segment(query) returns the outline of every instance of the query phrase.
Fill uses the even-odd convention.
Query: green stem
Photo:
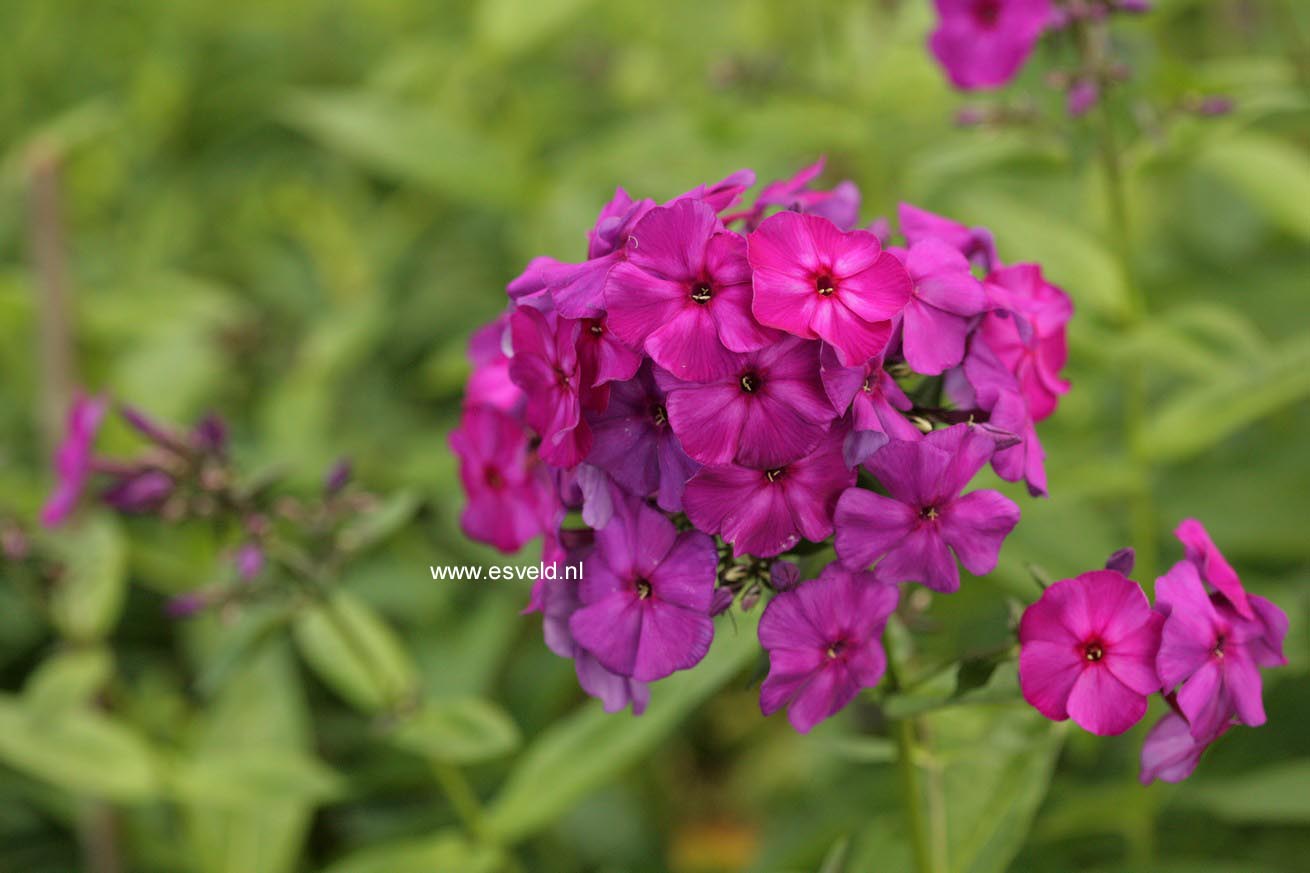
[[[475,836],[482,836],[484,815],[481,803],[461,770],[456,766],[438,762],[433,765],[434,773],[452,808],[468,832]]]
[[[904,800],[907,827],[913,851],[916,873],[934,873],[938,870],[929,823],[924,807],[924,793],[920,785],[917,758],[917,741],[914,720],[909,718],[896,721],[895,729],[898,754],[898,768]]]

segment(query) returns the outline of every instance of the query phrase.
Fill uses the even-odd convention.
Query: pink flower
[[[1059,721],[1071,718],[1086,730],[1099,735],[1121,734],[1139,721],[1147,710],[1148,696],[1161,688],[1154,661],[1160,645],[1161,621],[1138,584],[1113,570],[1097,570],[1055,583],[1045,590],[1040,599],[1026,610],[1020,624],[1020,686],[1026,700],[1048,718]]]
[[[682,379],[701,381],[721,377],[733,366],[734,353],[760,349],[777,339],[776,334],[761,327],[750,314],[751,276],[744,237],[725,230],[711,207],[700,200],[686,199],[652,210],[633,230],[627,261],[615,267],[607,286],[606,299],[612,331],[630,347],[643,348],[657,364]]]
[[[754,469],[736,464],[703,467],[687,485],[684,495],[684,510],[698,530],[718,534],[733,547],[735,555],[773,556],[788,550],[803,538],[820,543],[833,533],[833,515],[838,495],[855,481],[855,472],[847,469],[841,454],[841,440],[832,435],[822,440],[814,451],[798,460],[769,469]]]
[[[108,400],[102,396],[92,397],[78,395],[68,412],[65,436],[55,452],[54,467],[57,479],[55,488],[47,500],[41,512],[41,521],[47,527],[55,527],[62,523],[75,509],[92,471],[94,442],[108,405]]]
[[[754,315],[761,323],[807,339],[821,338],[836,347],[843,366],[859,366],[883,351],[891,334],[891,321],[907,303],[913,287],[903,266],[891,255],[883,252],[877,237],[866,231],[841,232],[832,222],[819,216],[785,212],[767,218],[748,239],[750,265],[754,270]]]
[[[891,439],[914,441],[921,438],[921,433],[902,413],[911,410],[912,404],[891,375],[884,370],[882,358],[875,358],[861,367],[842,367],[833,348],[825,344],[820,354],[821,376],[825,392],[839,416],[850,411],[851,428],[843,448],[846,464],[851,467],[863,462]]]
[[[955,87],[967,90],[997,88],[1013,78],[1026,61],[1034,46],[1051,21],[1052,11],[1050,0],[935,0],[940,20],[929,41],[930,50],[945,69]]]
[[[521,409],[524,399],[523,392],[512,381],[509,374],[509,357],[505,352],[509,323],[509,313],[505,313],[492,322],[475,331],[471,336],[468,347],[468,356],[473,368],[465,388],[464,406],[489,406],[512,414]]]
[[[958,250],[972,264],[987,272],[1001,264],[992,233],[988,229],[980,227],[971,228],[953,220],[935,214],[906,203],[900,203],[898,213],[902,232],[908,246],[913,246],[926,239],[933,238],[939,239]]]
[[[688,455],[702,464],[724,464],[732,462],[761,469],[775,467],[797,460],[816,446],[836,416],[819,379],[818,344],[788,337],[760,351],[734,356],[724,377],[703,383],[684,382],[658,371],[655,376],[668,396],[667,406],[671,425]]]
[[[1195,565],[1181,561],[1156,582],[1157,608],[1165,617],[1156,668],[1167,692],[1177,688],[1177,705],[1190,724],[1193,737],[1203,742],[1213,739],[1227,727],[1235,715],[1245,725],[1257,726],[1265,723],[1260,668],[1286,664],[1282,648],[1288,625],[1286,616],[1278,607],[1263,598],[1247,595],[1256,619],[1244,619],[1222,595],[1208,596]]]
[[[537,281],[527,287],[540,283],[548,293],[554,309],[567,318],[597,317],[604,311],[607,280],[613,268],[625,260],[629,252],[629,237],[636,225],[656,205],[652,199],[634,200],[620,186],[610,202],[603,207],[592,230],[588,234],[588,260],[578,264],[566,264],[543,259],[535,259]]]
[[[876,581],[872,573],[853,573],[832,563],[815,579],[776,595],[766,608],[759,625],[759,642],[769,653],[770,671],[761,688],[761,710],[766,717],[787,705],[789,722],[801,733],[808,733],[815,725],[846,707],[861,689],[877,686],[887,665],[880,639],[888,618],[898,605],[898,587]]]
[[[965,343],[972,318],[988,309],[988,301],[981,285],[972,275],[968,261],[959,251],[939,239],[928,238],[913,245],[903,259],[913,283],[913,293],[902,314],[902,349],[907,362],[917,373],[936,375],[959,364],[964,357]]]
[[[1243,586],[1237,573],[1224,557],[1200,521],[1189,518],[1183,520],[1173,532],[1184,546],[1186,560],[1193,564],[1204,581],[1219,591],[1239,615],[1248,620],[1253,620],[1255,616]]]
[[[959,575],[951,549],[970,572],[980,576],[994,569],[1003,540],[1017,524],[1021,511],[1013,501],[996,491],[980,490],[961,495],[962,490],[991,456],[995,441],[976,427],[962,424],[930,433],[917,442],[894,440],[876,452],[865,464],[891,495],[887,497],[858,487],[842,493],[836,509],[836,552],[849,569],[863,569],[881,557],[877,568],[881,578],[893,581],[918,581],[937,591],[950,592],[959,588]]]
[[[754,231],[770,207],[816,215],[829,219],[842,230],[849,230],[857,224],[861,197],[858,189],[851,181],[843,181],[830,190],[812,190],[808,185],[822,173],[826,159],[821,158],[815,163],[802,169],[789,179],[772,182],[762,189],[751,209],[724,218],[725,224],[740,220],[747,231]]]
[[[626,381],[632,379],[641,365],[642,356],[617,339],[609,329],[606,317],[582,319],[582,325],[578,335],[577,352],[582,372],[591,376],[590,387],[598,387],[614,381]]]
[[[613,518],[596,535],[596,550],[586,559],[584,577],[579,589],[582,605],[568,623],[575,641],[594,655],[604,669],[645,683],[697,664],[708,651],[714,633],[709,613],[715,584],[718,558],[712,538],[695,531],[677,532],[671,521],[640,499],[615,492]]]
[[[544,314],[524,306],[513,313],[510,320],[513,355],[509,367],[510,376],[527,397],[524,415],[528,423],[542,438],[540,456],[554,466],[572,468],[585,458],[592,445],[592,434],[582,415],[582,405],[601,407],[604,403],[595,403],[596,392],[589,387],[592,380],[583,371],[577,351],[582,323]]]
[[[450,445],[460,460],[460,476],[468,501],[461,517],[461,527],[470,538],[487,543],[506,553],[512,552],[550,526],[557,511],[553,488],[545,471],[531,456],[528,449],[528,434],[518,421],[505,413],[490,407],[472,407],[465,410],[459,427],[450,434]]]
[[[1142,747],[1140,757],[1141,768],[1139,779],[1144,786],[1157,779],[1171,783],[1178,783],[1189,777],[1199,762],[1201,756],[1213,740],[1205,742],[1199,741],[1192,735],[1191,729],[1185,718],[1176,712],[1168,712],[1149,730]]]
[[[991,313],[982,322],[979,331],[995,354],[1015,376],[1035,421],[1043,420],[1055,411],[1059,396],[1069,391],[1069,383],[1060,378],[1059,373],[1067,359],[1066,326],[1072,315],[1072,304],[1067,293],[1043,279],[1040,266],[1033,264],[1020,264],[995,270],[987,278],[989,290],[1007,303],[1010,313]]]

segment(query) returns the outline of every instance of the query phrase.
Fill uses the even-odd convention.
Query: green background
[[[1096,156],[1098,115],[1070,121],[1045,77],[1069,56],[1043,49],[1001,99],[1034,119],[998,130],[954,127],[961,105],[922,47],[932,16],[926,1],[593,3],[586,0],[109,2],[8,0],[0,15],[0,514],[32,519],[49,484],[35,304],[33,178],[55,167],[79,382],[180,422],[214,409],[231,419],[238,460],[247,470],[280,461],[308,493],[337,456],[350,455],[364,486],[395,497],[400,526],[342,579],[360,634],[391,675],[421,687],[424,711],[399,727],[379,714],[347,646],[313,615],[246,614],[175,624],[160,617],[163,599],[208,580],[228,544],[151,521],[96,519],[77,541],[79,589],[45,601],[0,583],[0,870],[82,870],[81,847],[110,845],[125,870],[210,873],[477,871],[781,871],[909,869],[886,717],[919,710],[928,796],[953,871],[1073,870],[1225,873],[1304,870],[1310,846],[1310,697],[1306,690],[1310,383],[1310,11],[1300,2],[1160,0],[1151,15],[1115,22],[1116,47],[1134,73],[1110,107],[1128,188],[1125,262]],[[959,595],[916,600],[912,632],[891,637],[921,671],[1005,644],[1015,603],[1035,597],[1030,568],[1057,579],[1092,568],[1127,543],[1140,549],[1144,582],[1182,555],[1168,531],[1186,515],[1201,518],[1252,589],[1290,613],[1289,667],[1266,675],[1267,727],[1230,731],[1186,785],[1140,788],[1134,775],[1144,724],[1115,740],[1051,726],[1016,700],[1012,664],[948,669],[917,698],[865,699],[805,738],[756,709],[762,666],[750,615],[720,622],[715,652],[696,670],[657,685],[646,717],[604,716],[582,700],[569,665],[543,648],[538,619],[517,617],[527,586],[432,583],[427,565],[499,560],[458,534],[459,486],[445,436],[458,415],[467,333],[502,310],[504,286],[535,253],[580,260],[586,229],[615,186],[662,199],[746,165],[767,181],[827,154],[827,181],[856,180],[868,221],[906,200],[995,230],[1004,260],[1037,260],[1074,299],[1068,396],[1043,428],[1052,499],[1021,499],[1024,516],[992,577],[966,580]],[[1232,115],[1201,119],[1178,108],[1212,93],[1235,100]],[[462,779],[485,807],[472,828],[460,823]],[[138,446],[119,424],[100,443],[111,454]],[[1126,416],[1125,386],[1142,376],[1145,404]],[[1133,288],[1146,297],[1148,317],[1135,316]]]

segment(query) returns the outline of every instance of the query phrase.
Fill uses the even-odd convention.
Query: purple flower
[[[776,333],[763,329],[750,314],[751,270],[746,258],[746,240],[741,235],[725,230],[710,205],[698,200],[686,199],[651,211],[633,230],[627,262],[615,267],[605,291],[610,325],[615,334],[632,348],[643,348],[657,364],[681,378],[696,381],[721,377],[731,369],[736,353],[762,348],[777,339]]]
[[[1050,0],[935,0],[940,23],[929,39],[930,50],[945,69],[952,83],[958,88],[967,90],[997,88],[1005,84],[1016,75],[1027,59],[1037,41],[1051,22],[1052,10]]]
[[[513,552],[548,527],[557,511],[553,489],[545,471],[529,454],[527,432],[516,419],[491,407],[474,407],[465,410],[459,427],[449,435],[450,446],[460,460],[460,475],[468,500],[461,517],[461,527],[469,538],[492,545],[504,552]]]
[[[654,201],[647,199],[634,201],[622,188],[618,188],[613,199],[601,210],[595,225],[589,233],[588,260],[580,264],[542,263],[538,269],[538,279],[525,281],[526,288],[534,290],[539,282],[548,290],[555,309],[563,316],[573,319],[598,316],[605,308],[606,287],[611,270],[629,255],[629,236],[640,220],[655,207]]]
[[[1281,647],[1288,627],[1286,616],[1278,607],[1263,598],[1247,595],[1256,619],[1244,619],[1223,596],[1209,597],[1194,564],[1181,561],[1156,583],[1157,608],[1165,617],[1156,667],[1166,692],[1177,688],[1177,702],[1196,739],[1205,742],[1219,735],[1235,716],[1244,724],[1255,727],[1265,722],[1260,668],[1287,664]]]
[[[861,463],[891,439],[918,440],[922,433],[901,413],[911,410],[912,404],[893,377],[883,369],[883,360],[879,357],[858,367],[842,367],[834,350],[825,344],[820,354],[820,372],[825,391],[836,412],[840,415],[850,411],[851,428],[843,447],[846,464],[851,467]]]
[[[1054,412],[1060,396],[1069,390],[1069,384],[1058,376],[1067,359],[1066,327],[1073,312],[1071,300],[1063,290],[1047,282],[1037,264],[1019,264],[994,270],[987,278],[988,290],[1005,301],[1010,313],[990,313],[982,322],[979,331],[996,355],[1014,375],[1029,406],[1034,421],[1041,421]]]
[[[735,464],[703,467],[689,482],[684,493],[684,508],[691,522],[702,531],[716,533],[732,545],[735,555],[774,556],[790,549],[802,538],[821,543],[833,533],[833,515],[838,495],[855,481],[856,473],[845,466],[841,451],[841,440],[834,435],[822,440],[809,455],[774,468],[756,469]]]
[[[569,621],[580,606],[577,581],[564,577],[561,570],[561,579],[539,579],[534,585],[530,602],[524,613],[541,612],[543,616],[543,631],[547,647],[558,656],[573,660],[579,684],[588,695],[600,699],[606,712],[618,712],[630,705],[635,716],[643,713],[649,701],[650,693],[648,684],[607,671],[594,656],[578,645],[569,629]],[[548,536],[543,547],[543,563],[561,566],[576,565],[584,560],[595,544],[592,531],[559,531],[558,537]]]
[[[582,415],[582,406],[590,395],[590,381],[584,373],[577,352],[578,337],[583,323],[544,315],[526,306],[515,311],[509,320],[514,353],[509,366],[510,377],[528,395],[524,417],[542,438],[540,456],[554,466],[572,468],[585,458],[592,445],[592,434]]]
[[[893,256],[883,251],[877,236],[862,230],[843,232],[825,218],[785,211],[766,219],[748,239],[750,263],[755,272],[753,311],[759,322],[807,339],[822,338],[836,348],[843,366],[859,366],[883,351],[891,334],[891,320],[901,311],[913,291],[907,272]]]
[[[210,605],[208,596],[205,591],[198,590],[178,595],[170,599],[164,606],[165,615],[173,619],[183,619],[192,617]]]
[[[679,670],[692,667],[707,654],[713,635],[713,624],[709,614],[715,585],[718,556],[712,538],[691,530],[679,534],[670,520],[638,498],[615,493],[613,518],[596,535],[596,549],[586,560],[579,593],[583,605],[572,616],[568,625],[575,640],[595,657],[606,670],[644,682],[655,681]]]
[[[732,357],[730,370],[720,379],[703,383],[684,382],[662,372],[655,373],[658,383],[667,392],[670,423],[688,455],[703,464],[737,463],[758,468],[771,468],[794,461],[814,448],[836,416],[819,380],[818,344],[788,337],[766,349]]]
[[[41,522],[48,527],[55,527],[62,523],[75,509],[92,471],[94,442],[108,405],[107,398],[78,395],[69,410],[65,435],[54,456],[54,467],[57,479],[55,488],[47,500],[41,512]]]
[[[836,511],[836,551],[848,569],[863,569],[880,557],[879,576],[892,581],[918,581],[937,591],[950,592],[959,588],[959,573],[950,549],[971,573],[979,576],[994,569],[1002,542],[1019,521],[1020,507],[997,491],[980,490],[961,495],[963,489],[993,453],[994,441],[978,428],[963,424],[933,432],[917,442],[894,440],[875,453],[866,464],[890,494],[889,498],[861,488],[851,488],[841,495]]]
[[[1238,575],[1219,550],[1202,523],[1195,519],[1189,518],[1183,520],[1173,532],[1185,548],[1185,559],[1193,564],[1204,582],[1219,591],[1239,615],[1248,620],[1256,618]]]
[[[656,383],[651,364],[647,363],[631,381],[612,383],[609,404],[605,411],[587,416],[595,439],[587,463],[606,471],[625,491],[638,496],[656,494],[660,508],[670,512],[681,511],[683,488],[699,467],[685,452],[670,426],[665,396]]]
[[[1135,563],[1135,549],[1128,547],[1116,551],[1109,556],[1105,564],[1105,569],[1121,573],[1126,576],[1132,573]]]
[[[740,220],[747,231],[754,231],[769,207],[817,215],[829,219],[841,230],[851,230],[858,221],[860,198],[859,189],[851,181],[843,181],[829,191],[809,189],[809,184],[822,173],[826,159],[821,158],[815,163],[802,169],[789,179],[772,182],[762,189],[751,209],[725,218],[725,224]]]
[[[1199,741],[1194,737],[1185,718],[1176,712],[1168,712],[1149,731],[1143,743],[1140,758],[1141,768],[1139,779],[1144,786],[1157,779],[1171,783],[1182,782],[1191,775],[1204,752],[1213,740],[1205,742]]]
[[[215,414],[206,414],[194,427],[191,434],[191,444],[200,452],[216,456],[223,456],[226,450],[228,438],[228,430],[226,422],[219,416]]]
[[[1046,717],[1058,721],[1070,718],[1086,730],[1099,735],[1121,734],[1139,721],[1146,712],[1149,695],[1161,689],[1154,662],[1160,645],[1161,621],[1138,584],[1113,570],[1096,570],[1054,583],[1025,611],[1020,624],[1020,683],[1024,698]]]
[[[861,689],[876,686],[885,671],[887,661],[880,641],[886,622],[898,603],[898,587],[877,581],[872,573],[853,573],[833,563],[817,579],[776,595],[765,610],[759,626],[760,643],[769,653],[770,671],[761,688],[761,710],[766,717],[787,705],[790,724],[803,734],[845,707]]]
[[[512,380],[509,373],[510,357],[506,354],[510,313],[506,312],[473,333],[468,344],[468,355],[472,368],[465,390],[464,406],[489,406],[511,414],[516,414],[522,409],[525,397],[523,392]]]
[[[908,246],[913,246],[924,240],[932,238],[939,239],[960,251],[970,263],[988,272],[1000,263],[992,233],[984,227],[970,228],[960,223],[935,214],[906,203],[900,203],[898,211],[899,221]]]
[[[120,512],[127,514],[147,514],[158,511],[173,493],[175,488],[175,482],[171,476],[157,469],[145,468],[118,478],[101,496],[106,503]]]
[[[713,184],[698,186],[674,199],[668,205],[685,200],[697,200],[706,202],[717,214],[735,205],[745,191],[755,184],[756,178],[754,171],[749,169],[741,169]]]
[[[988,301],[981,285],[972,275],[968,260],[956,248],[936,238],[928,238],[913,244],[903,260],[913,283],[913,293],[902,314],[902,349],[907,362],[917,373],[936,375],[960,363],[964,355],[966,338],[972,318],[988,309]]]
[[[249,582],[258,577],[265,567],[265,554],[263,549],[257,542],[246,542],[237,549],[234,558],[234,565],[241,580]]]
[[[625,381],[633,378],[642,362],[642,356],[617,339],[609,328],[605,317],[583,319],[578,339],[577,352],[582,372],[591,376],[590,387],[595,388],[614,381]]]

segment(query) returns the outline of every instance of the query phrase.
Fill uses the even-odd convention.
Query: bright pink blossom
[[[843,232],[826,218],[784,211],[765,220],[749,237],[749,259],[754,272],[754,315],[761,323],[807,339],[821,338],[836,347],[843,366],[859,366],[883,351],[891,334],[891,320],[902,311],[912,292],[910,278],[898,260],[884,251],[876,235],[862,230]]]
[[[821,374],[824,389],[838,414],[850,413],[851,430],[846,438],[843,450],[847,465],[853,467],[866,459],[891,439],[914,440],[921,438],[921,432],[902,414],[912,409],[912,404],[893,377],[883,367],[883,360],[879,357],[859,367],[842,367],[833,348],[825,344],[820,354]]]
[[[1183,520],[1174,531],[1175,535],[1185,547],[1185,558],[1195,566],[1203,581],[1212,586],[1224,596],[1238,614],[1249,620],[1256,618],[1238,575],[1219,550],[1202,523],[1195,519],[1189,518]]]
[[[877,581],[873,573],[854,573],[832,563],[813,581],[803,583],[775,596],[764,612],[759,625],[759,640],[769,654],[770,671],[761,688],[761,711],[767,716],[787,705],[790,724],[801,733],[808,733],[815,725],[846,707],[861,689],[876,686],[886,669],[886,659],[880,640],[887,621],[898,602],[898,587]]]
[[[1191,775],[1204,752],[1213,741],[1200,741],[1193,736],[1189,724],[1183,716],[1176,712],[1168,712],[1150,730],[1144,740],[1140,755],[1140,783],[1146,785],[1157,779],[1170,783],[1182,782]]]
[[[952,83],[958,88],[969,90],[998,88],[1013,78],[1026,61],[1035,44],[1052,20],[1051,0],[935,0],[940,22],[928,41],[932,52],[945,69]]]
[[[902,350],[906,360],[917,373],[936,375],[960,363],[964,355],[966,338],[974,318],[985,311],[989,304],[981,284],[972,275],[968,261],[958,250],[937,238],[928,238],[914,244],[902,258],[913,283],[913,292],[902,314]]]
[[[102,396],[90,397],[79,395],[69,409],[65,434],[55,453],[54,468],[57,478],[55,488],[47,500],[41,512],[41,522],[48,527],[58,526],[74,511],[92,472],[94,442],[108,406],[108,400]]]
[[[1025,699],[1047,717],[1057,721],[1071,718],[1086,730],[1099,735],[1121,734],[1139,721],[1147,710],[1148,696],[1161,688],[1155,669],[1156,654],[1159,649],[1161,621],[1138,584],[1113,570],[1097,570],[1055,583],[1045,590],[1040,599],[1026,610],[1020,624],[1020,683]]]
[[[528,423],[541,437],[540,456],[554,466],[572,468],[585,458],[592,445],[592,434],[581,413],[585,402],[590,406],[604,406],[587,402],[595,396],[588,374],[584,373],[577,350],[582,323],[540,313],[532,308],[522,307],[514,312],[510,320],[513,355],[509,367],[510,376],[527,397],[524,414]]]
[[[924,240],[932,238],[939,239],[958,250],[969,262],[985,271],[989,271],[1001,264],[992,233],[984,227],[968,227],[956,221],[935,214],[906,203],[900,203],[898,210],[899,223],[907,245],[912,246]]]
[[[1034,264],[1019,264],[994,270],[987,278],[988,289],[1008,306],[1009,312],[993,312],[984,319],[980,327],[980,334],[997,356],[1015,376],[1029,407],[1034,421],[1040,421],[1055,412],[1059,396],[1069,391],[1069,384],[1058,375],[1067,360],[1066,328],[1073,312],[1071,300],[1065,292],[1045,280],[1039,266]]]

